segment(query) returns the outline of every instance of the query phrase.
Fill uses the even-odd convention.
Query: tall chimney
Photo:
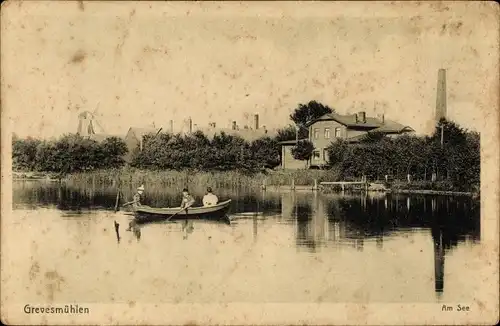
[[[173,135],[173,122],[174,124],[173,120],[170,120],[170,131]]]
[[[257,130],[259,129],[259,116],[260,115],[256,114],[254,116],[254,129]]]
[[[436,123],[437,121],[438,123],[441,118],[446,118],[447,111],[446,86],[446,70],[444,69],[439,69],[438,74],[437,90],[436,105]]]
[[[236,125],[237,127],[236,122],[237,121],[233,121],[232,124],[232,130],[236,130]]]
[[[189,118],[189,133],[192,133],[193,123],[192,124],[192,120],[193,119]]]

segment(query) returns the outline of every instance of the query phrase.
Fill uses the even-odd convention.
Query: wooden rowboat
[[[227,200],[219,203],[217,205],[205,207],[190,207],[181,211],[181,207],[167,208],[156,208],[148,206],[144,206],[135,207],[134,210],[137,222],[143,222],[168,219],[170,218],[175,219],[220,219],[225,217],[230,207],[231,200]]]

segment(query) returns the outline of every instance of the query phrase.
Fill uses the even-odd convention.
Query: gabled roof
[[[370,132],[374,132],[376,131],[386,133],[393,133],[410,132],[414,131],[411,127],[403,125],[394,121],[386,119],[382,120],[378,118],[370,117],[366,117],[366,122],[358,121],[356,119],[356,114],[348,115],[342,115],[334,113],[329,113],[331,114],[326,114],[315,120],[314,120],[307,124],[308,127],[318,121],[335,121],[346,126],[350,128],[358,128],[358,127],[371,129]]]
[[[242,138],[247,141],[253,141],[263,137],[273,137],[277,134],[277,130],[273,130],[257,129],[258,130],[250,129],[243,129],[235,130],[228,128],[195,127],[193,131],[200,131],[204,133],[211,140],[215,134],[219,134],[223,132],[228,135],[237,136]]]
[[[89,134],[89,139],[99,142],[101,142],[108,138],[112,137],[121,138],[119,139],[124,139],[124,137],[123,136],[107,134],[91,134],[90,136]]]
[[[342,115],[335,113],[328,113],[308,123],[306,126],[309,126],[313,124],[318,121],[327,121],[332,120],[344,125],[348,127],[354,127],[375,128],[380,127],[382,124],[381,120],[371,117],[366,117],[366,122],[358,121],[356,119],[357,114],[346,115]]]
[[[370,132],[375,132],[392,133],[411,132],[415,131],[411,127],[403,125],[399,123],[389,120],[385,120],[383,125],[377,128],[370,130]]]
[[[130,127],[128,133],[126,134],[133,133],[137,139],[139,139],[145,135],[150,134],[156,134],[163,128],[140,128]]]

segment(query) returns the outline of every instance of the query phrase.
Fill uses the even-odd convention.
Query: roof
[[[369,131],[372,132],[395,133],[400,133],[405,131],[410,132],[415,130],[411,128],[411,127],[403,125],[399,123],[389,120],[385,120],[383,125],[375,129]]]
[[[394,133],[398,134],[404,132],[410,132],[415,131],[411,128],[391,121],[394,125],[383,126],[378,128],[373,129],[369,131],[366,133],[351,137],[347,138],[346,141],[350,143],[354,143],[359,142],[364,139],[367,135],[371,133],[380,132],[386,134],[394,134]]]
[[[366,122],[356,121],[357,114],[346,115],[342,115],[335,113],[328,113],[310,122],[305,126],[309,126],[313,124],[318,121],[326,121],[331,120],[336,121],[340,123],[349,127],[354,127],[375,128],[380,127],[382,124],[381,120],[371,117],[366,117]]]
[[[130,127],[129,130],[127,134],[132,133],[139,139],[145,135],[150,134],[156,134],[163,128],[142,128]]]
[[[253,141],[263,137],[273,137],[277,134],[277,130],[256,129],[258,130],[252,129],[242,129],[236,130],[228,128],[199,127],[195,127],[193,131],[200,131],[204,133],[208,138],[213,138],[214,135],[223,132],[226,134],[234,136],[238,136],[242,138],[247,141]]]
[[[382,120],[378,118],[370,117],[365,118],[366,122],[357,121],[356,118],[357,114],[346,115],[342,115],[335,113],[328,113],[308,123],[307,126],[311,125],[318,121],[336,121],[339,123],[351,128],[369,128],[371,132],[377,131],[387,133],[399,133],[405,131],[414,131],[411,127],[403,125],[394,121],[386,119]]]
[[[108,138],[113,137],[119,138],[121,139],[125,138],[122,136],[107,134],[91,134],[90,136],[89,134],[89,139],[99,142],[101,142]]]
[[[286,140],[288,141],[282,141],[278,143],[281,145],[296,145],[297,141],[295,140]]]

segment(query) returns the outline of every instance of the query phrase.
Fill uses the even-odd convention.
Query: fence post
[[[318,186],[317,179],[314,179],[314,183],[313,190],[318,190]]]
[[[292,178],[291,183],[291,190],[295,190],[295,183],[294,178]]]

